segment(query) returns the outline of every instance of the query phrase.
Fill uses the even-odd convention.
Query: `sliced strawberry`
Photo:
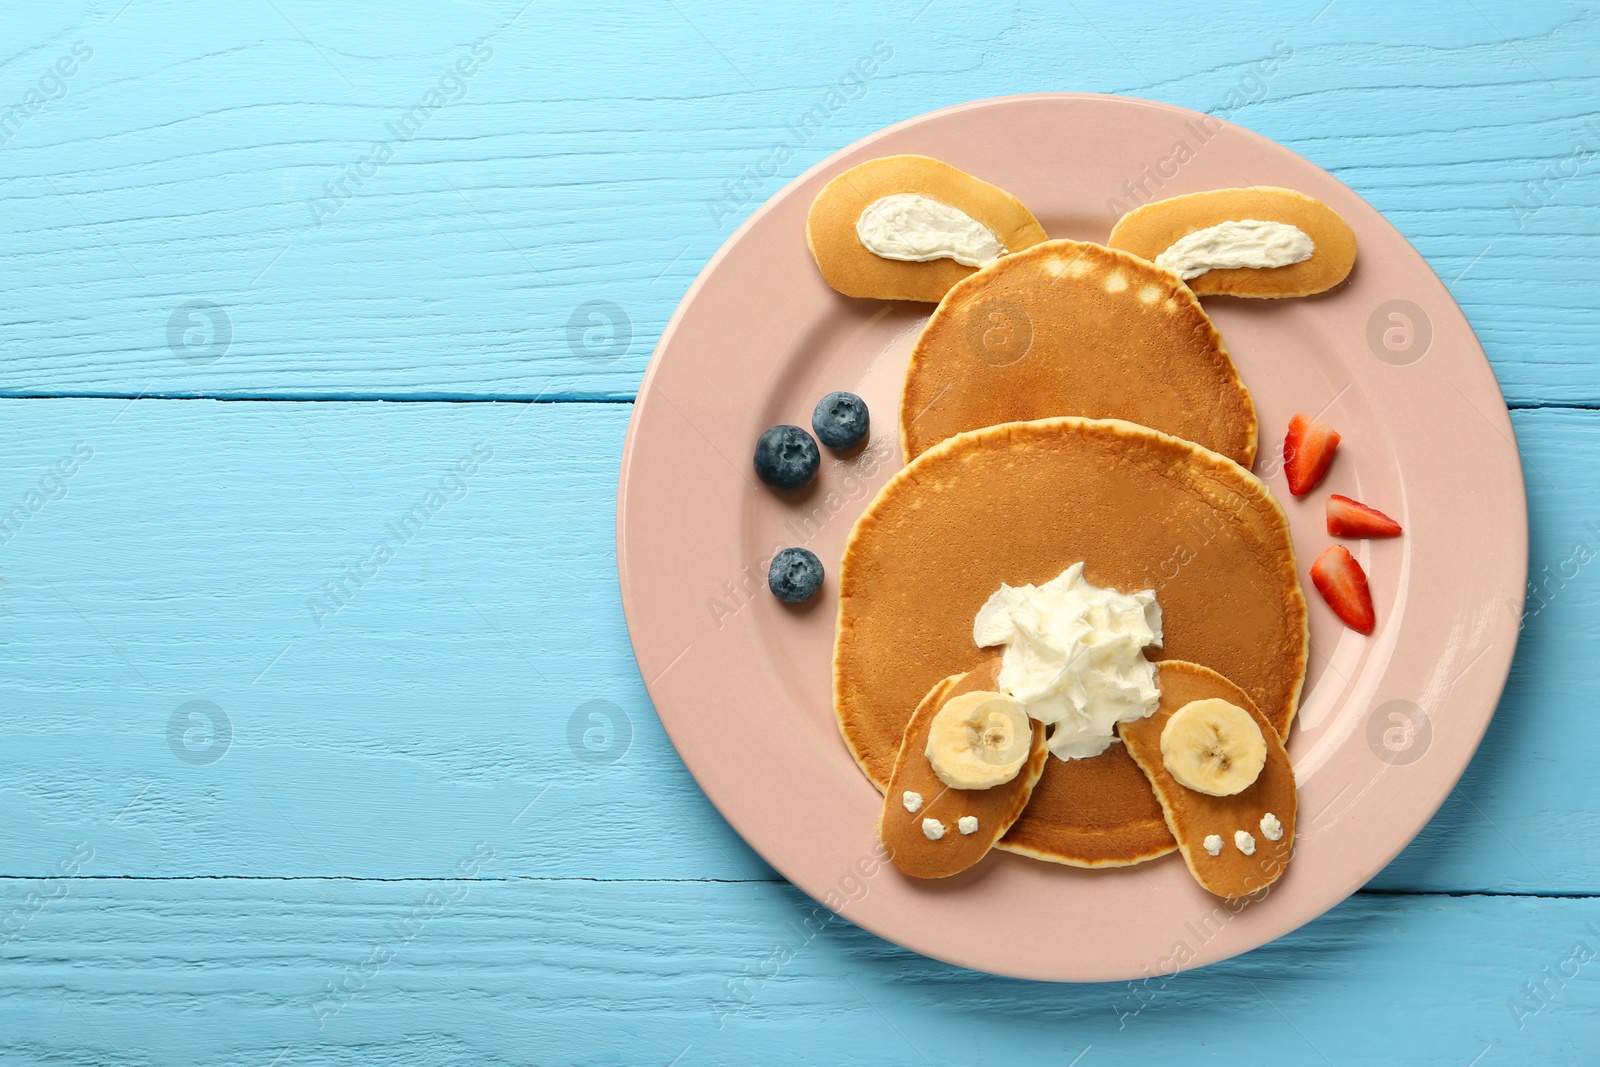
[[[1326,509],[1328,531],[1330,535],[1354,538],[1375,538],[1400,536],[1403,528],[1394,520],[1380,511],[1351,498],[1334,493],[1328,499]]]
[[[1326,550],[1312,565],[1310,572],[1313,583],[1332,609],[1346,625],[1363,634],[1370,634],[1375,626],[1375,614],[1367,578],[1362,568],[1345,547],[1336,545]]]
[[[1283,449],[1284,467],[1291,493],[1295,496],[1303,496],[1316,486],[1326,473],[1341,438],[1339,433],[1323,423],[1303,414],[1296,414],[1290,422]]]

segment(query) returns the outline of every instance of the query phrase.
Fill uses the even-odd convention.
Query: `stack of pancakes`
[[[959,281],[946,292],[912,352],[899,415],[907,463],[858,519],[843,557],[834,660],[835,707],[846,743],[878,790],[887,789],[908,722],[923,699],[952,675],[983,668],[994,654],[973,645],[973,616],[999,585],[1043,584],[1080,560],[1089,583],[1126,592],[1154,588],[1164,617],[1164,644],[1150,658],[1196,664],[1241,690],[1283,739],[1297,708],[1307,657],[1307,618],[1285,514],[1249,467],[1257,451],[1255,409],[1221,339],[1191,290],[1170,273],[1127,252],[1071,241],[1046,241],[1007,256]],[[1149,778],[1119,742],[1097,757],[1069,761],[1050,756],[1026,807],[997,847],[1082,868],[1134,864],[1178,847]]]

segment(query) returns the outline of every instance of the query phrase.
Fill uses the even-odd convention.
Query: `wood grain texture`
[[[16,15],[7,67],[17,99],[79,39],[95,50],[59,99],[28,119],[2,147],[0,235],[0,394],[630,398],[658,334],[693,276],[745,215],[803,169],[866,133],[937,107],[986,96],[1042,90],[1090,90],[1152,97],[1226,117],[1301,151],[1364,194],[1422,251],[1464,304],[1513,403],[1600,403],[1600,324],[1590,271],[1573,268],[1600,253],[1600,157],[1577,159],[1574,149],[1600,150],[1593,55],[1600,46],[1600,15],[1585,7],[1545,4],[1273,5],[1139,12],[1108,2],[996,10],[975,0],[860,5],[652,5],[538,4],[513,22],[519,3],[427,5],[376,19],[359,10],[286,2],[237,12],[194,5],[176,8],[103,0],[75,13],[51,7]],[[768,178],[755,174],[791,122],[818,102],[880,40],[894,55]],[[167,332],[174,311],[195,300],[222,307],[233,338],[219,361],[197,365],[175,357]],[[415,131],[402,120],[481,39],[493,54]],[[628,319],[627,346],[605,331],[568,333],[573,312],[593,300],[611,301]],[[1293,53],[1269,77],[1258,65],[1278,47]],[[204,356],[213,334],[190,337]]]
[[[638,872],[638,847],[654,848],[650,877],[767,877],[770,872],[718,821],[674,756],[637,677],[615,588],[614,489],[627,405],[374,404],[11,400],[0,499],[23,504],[74,445],[93,454],[0,548],[0,658],[9,772],[0,786],[9,817],[0,826],[6,873],[48,870],[68,837],[93,839],[105,873],[408,876],[454,859],[463,839],[502,827],[547,789],[501,850],[525,873],[619,876]],[[231,748],[185,711],[175,741],[195,763],[175,755],[172,717],[191,700],[212,701],[231,722]],[[443,486],[446,500],[418,530],[412,514]],[[617,722],[612,736],[588,715],[591,700]],[[479,460],[475,473],[458,477],[461,460]],[[375,545],[394,551],[379,567]]]
[[[907,1065],[1021,1062],[1143,1065],[1154,1062],[1465,1065],[1489,1049],[1483,1063],[1576,1063],[1600,1041],[1600,902],[1590,899],[1356,896],[1321,920],[1253,953],[1194,973],[1121,983],[1066,986],[991,978],[919,957],[854,928],[783,884],[495,880],[499,858],[484,850],[478,879],[402,882],[65,880],[0,955],[0,1048],[8,1062],[144,1065],[352,1064],[681,1064]],[[0,882],[0,906],[26,900],[27,883]]]
[[[613,494],[627,405],[217,402],[141,399],[0,401],[0,519],[78,446],[94,453],[0,548],[0,725],[9,759],[0,787],[0,875],[45,873],[75,840],[93,843],[97,874],[416,877],[453,862],[465,843],[496,830],[504,863],[520,875],[613,878],[763,878],[771,873],[715,815],[667,742],[637,675],[615,591]],[[1438,819],[1378,881],[1385,889],[1554,893],[1600,892],[1600,857],[1592,846],[1600,783],[1589,770],[1600,736],[1591,694],[1600,689],[1600,663],[1590,654],[1600,613],[1600,569],[1571,561],[1576,545],[1600,555],[1595,508],[1600,415],[1566,410],[1517,412],[1533,517],[1533,575],[1542,584],[1501,709],[1464,781]],[[231,721],[231,748],[207,765],[181,759],[168,732],[174,715],[191,700],[213,701]],[[401,544],[391,530],[475,448],[492,453],[417,534]],[[393,542],[396,553],[319,627],[307,603],[369,558],[376,542]],[[176,747],[201,759],[217,738],[185,712]],[[595,699],[617,729],[590,717]]]

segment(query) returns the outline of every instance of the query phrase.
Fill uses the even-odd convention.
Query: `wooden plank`
[[[990,4],[960,0],[864,15],[852,5],[746,5],[714,0],[694,8],[538,4],[520,17],[464,2],[380,21],[324,4],[199,13],[108,2],[77,18],[48,7],[18,17],[10,66],[20,93],[81,41],[94,52],[67,81],[65,95],[6,132],[0,224],[0,394],[364,397],[632,397],[654,341],[691,279],[748,211],[809,165],[870,131],[941,105],[1025,90],[1091,90],[1150,96],[1230,118],[1300,150],[1366,195],[1420,248],[1461,299],[1514,403],[1600,403],[1593,363],[1600,325],[1583,263],[1597,254],[1595,163],[1572,153],[1600,147],[1593,111],[1600,20],[1594,12],[1498,4],[1482,15],[1439,3],[1358,12],[1344,5],[1238,18],[1129,8],[1103,0],[995,20]],[[768,177],[751,176],[799,115],[820,102],[879,41],[894,54]],[[441,93],[419,130],[405,117]],[[1278,47],[1291,54],[1271,75],[1260,66]],[[613,313],[628,335],[603,327]]]
[[[146,400],[0,401],[0,572],[0,730],[8,765],[0,781],[0,875],[45,873],[76,840],[93,842],[99,874],[402,877],[433,873],[491,830],[506,862],[521,874],[576,877],[765,878],[772,873],[717,817],[677,758],[650,707],[631,655],[614,581],[613,488],[629,406],[597,404],[274,403]],[[1600,689],[1600,665],[1591,654],[1600,595],[1594,567],[1569,562],[1577,543],[1600,551],[1594,507],[1600,414],[1547,409],[1516,414],[1533,506],[1533,564],[1546,606],[1532,616],[1502,709],[1455,799],[1377,884],[1396,890],[1593,892],[1600,888],[1600,857],[1591,846],[1600,791],[1588,758],[1600,745],[1591,694]],[[433,490],[449,497],[408,538],[401,527]],[[231,748],[211,733],[205,700],[228,716]],[[373,546],[387,540],[395,555],[378,566]]]
[[[26,915],[0,953],[0,1046],[8,1063],[155,1065],[452,1064],[966,1064],[996,1062],[1135,1064],[1155,1062],[1410,1064],[1580,1062],[1600,1039],[1600,901],[1586,899],[1359,895],[1315,923],[1251,954],[1194,973],[1099,985],[1065,986],[992,978],[916,956],[861,931],[781,883],[497,881],[516,866],[489,841],[468,842],[433,881],[59,879],[45,884],[0,880],[0,913]]]

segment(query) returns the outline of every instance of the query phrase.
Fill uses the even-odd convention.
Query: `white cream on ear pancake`
[[[1015,252],[1048,239],[1044,229],[1022,203],[1000,188],[936,159],[918,155],[897,155],[870,160],[845,171],[826,185],[814,201],[807,216],[806,240],[822,275],[830,286],[847,296],[879,299],[937,302],[951,286],[977,269],[944,257],[919,263],[884,259],[863,246],[856,228],[864,209],[882,198],[895,194],[917,194],[960,211],[991,231],[1004,249]]]
[[[1349,225],[1325,203],[1294,190],[1265,186],[1204,191],[1165,199],[1136,208],[1119,219],[1106,243],[1152,262],[1184,237],[1219,224],[1247,219],[1288,224],[1303,232],[1315,249],[1306,260],[1275,267],[1214,269],[1190,279],[1187,285],[1197,294],[1265,298],[1304,296],[1322,292],[1344,281],[1353,268],[1357,252],[1356,239]]]

